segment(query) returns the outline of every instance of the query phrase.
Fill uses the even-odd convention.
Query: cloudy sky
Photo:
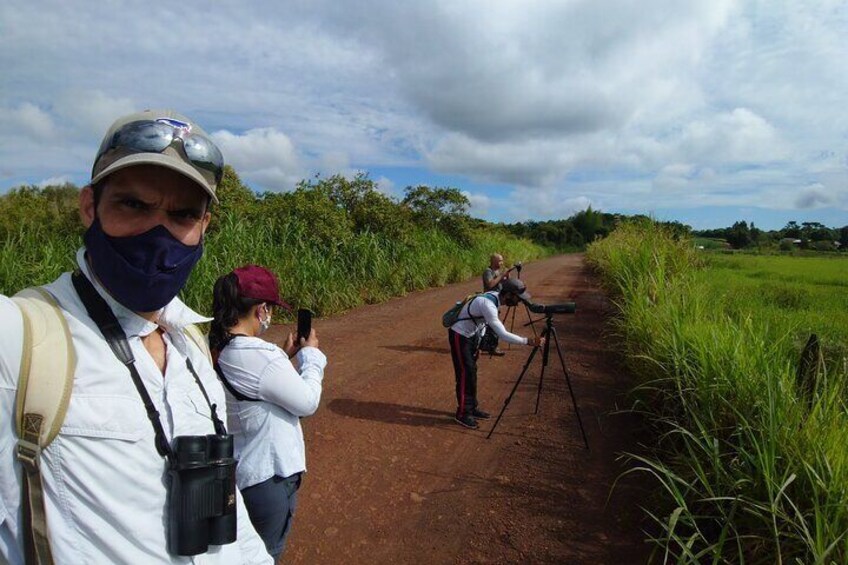
[[[285,191],[309,176],[366,171],[386,192],[400,197],[409,185],[454,186],[468,193],[474,215],[495,221],[562,218],[586,207],[679,220],[698,228],[726,226],[741,218],[765,228],[779,228],[789,220],[818,221],[833,226],[848,225],[848,5],[844,1],[646,0],[574,0],[282,1],[86,2],[7,0],[0,5],[0,194],[17,185],[68,181],[85,184],[100,137],[114,117],[142,108],[173,108],[194,118],[218,140],[226,159],[255,191]]]

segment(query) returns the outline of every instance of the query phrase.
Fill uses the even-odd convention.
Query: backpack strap
[[[487,292],[488,293],[480,293],[475,295],[467,302],[467,306],[465,309],[469,317],[463,318],[459,316],[456,322],[468,320],[471,320],[473,323],[478,324],[477,320],[481,316],[474,316],[470,313],[470,309],[471,305],[475,299],[482,297],[489,299],[495,306],[497,308],[499,305],[498,299],[491,294]]]
[[[218,363],[215,363],[214,368],[221,382],[234,398],[240,401],[258,402],[260,399],[251,397],[243,394],[236,390],[223,373],[223,371]]]
[[[219,379],[230,394],[239,401],[259,402],[261,399],[248,396],[241,393],[231,384],[218,363],[219,353],[228,346],[235,336],[244,336],[244,334],[228,334],[228,337],[225,343],[213,358],[214,360],[213,367],[218,375]]]
[[[41,453],[54,439],[62,426],[70,400],[76,362],[76,357],[67,323],[55,299],[43,288],[28,288],[13,297],[21,312],[23,323],[23,345],[17,396],[15,418],[18,438],[17,457],[24,469],[22,502],[24,547],[26,563],[53,564],[48,534],[40,469]]]
[[[194,324],[189,324],[184,327],[185,334],[201,351],[206,357],[210,364],[213,365],[213,361],[207,337],[202,332],[198,326]]]

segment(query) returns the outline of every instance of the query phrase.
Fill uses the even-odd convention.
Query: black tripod
[[[556,330],[552,322],[553,313],[546,313],[545,318],[545,327],[542,331],[542,337],[546,337],[543,349],[542,366],[538,388],[536,404],[534,414],[538,412],[545,371],[548,364],[551,340],[556,343],[556,348],[566,380],[577,420],[586,449],[589,449],[588,442],[579,412],[570,379],[570,375],[566,368]],[[530,353],[526,362],[503,406],[492,428],[488,434],[487,439],[492,435],[536,354],[540,348],[536,345]]]

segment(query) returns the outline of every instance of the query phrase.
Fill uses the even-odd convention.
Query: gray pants
[[[275,476],[255,485],[246,488],[241,491],[251,522],[265,544],[267,551],[276,561],[283,552],[296,506],[296,495],[301,482],[302,473],[297,473],[286,478]]]

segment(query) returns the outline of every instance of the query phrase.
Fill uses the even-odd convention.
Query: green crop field
[[[695,279],[703,286],[708,299],[714,301],[737,322],[749,318],[770,338],[777,341],[788,335],[791,343],[796,344],[813,333],[817,334],[828,347],[843,350],[848,341],[848,256],[801,257],[770,255],[729,255],[711,254],[706,257],[707,268],[699,271]],[[795,354],[795,347],[788,347],[787,354]]]
[[[620,308],[614,327],[641,382],[634,396],[637,409],[643,411],[659,437],[658,447],[647,456],[632,456],[633,469],[650,473],[662,486],[662,494],[648,509],[656,528],[650,532],[657,546],[657,560],[690,563],[845,563],[848,558],[848,434],[846,347],[848,340],[848,260],[839,257],[825,258],[714,254],[696,249],[690,240],[680,239],[650,223],[624,225],[606,239],[592,245],[587,254]],[[818,334],[822,348],[799,373],[801,352],[811,333]]]

